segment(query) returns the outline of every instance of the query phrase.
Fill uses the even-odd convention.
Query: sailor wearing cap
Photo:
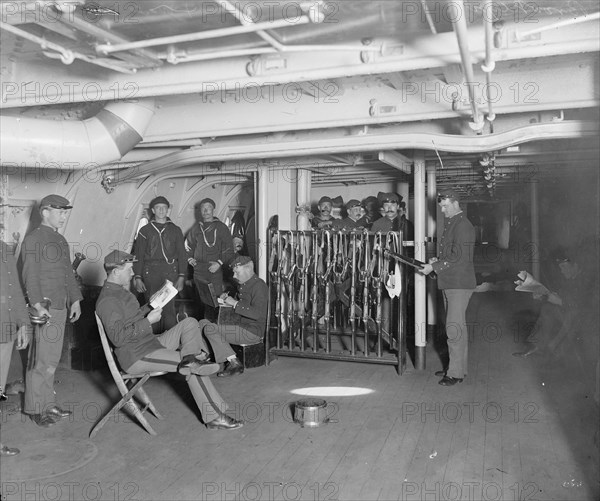
[[[254,344],[262,341],[266,330],[268,306],[268,285],[254,273],[254,264],[249,256],[238,256],[231,263],[234,279],[239,283],[237,298],[224,294],[220,297],[225,305],[233,307],[234,315],[230,325],[215,325],[211,328],[205,328],[204,333],[213,349],[216,362],[225,364],[224,369],[216,376],[225,377],[243,373],[244,368],[229,344]]]
[[[14,344],[17,340],[16,348],[20,350],[26,348],[31,338],[31,325],[19,279],[15,257],[11,246],[1,239],[0,244],[0,316],[1,320],[0,329],[0,397],[5,398],[3,390],[6,384]],[[19,453],[19,449],[5,446],[0,443],[0,456],[13,456]],[[0,196],[0,229],[4,230],[5,211],[8,207]]]
[[[377,198],[379,203],[383,210],[383,216],[373,223],[370,231],[377,232],[400,231],[399,205],[402,200],[401,196],[395,193],[387,193],[379,192]]]
[[[68,316],[71,323],[76,322],[81,314],[80,303],[82,296],[72,268],[68,243],[58,230],[64,226],[68,212],[73,207],[65,197],[53,194],[43,198],[40,204],[41,225],[26,236],[23,242],[21,252],[23,263],[22,277],[28,299],[39,316],[48,316],[50,321],[40,326],[31,348],[30,359],[26,375],[24,410],[36,424],[45,427],[50,426],[60,419],[71,415],[71,411],[61,409],[55,402],[54,375],[61,357],[65,325]]]
[[[319,215],[312,217],[311,224],[314,229],[328,229],[332,228],[333,224],[336,219],[332,216],[333,204],[333,200],[328,196],[324,196],[319,199],[318,205]]]
[[[438,203],[445,218],[445,224],[439,247],[438,257],[430,259],[429,263],[423,266],[422,273],[427,275],[434,271],[437,275],[438,288],[442,290],[446,309],[446,331],[449,355],[449,364],[447,370],[435,373],[443,377],[438,384],[449,386],[462,382],[467,372],[468,348],[468,334],[466,322],[466,310],[476,285],[476,281],[473,262],[473,253],[475,241],[475,232],[474,228],[460,207],[460,198],[458,192],[452,189],[439,192]]]
[[[154,218],[139,230],[133,248],[133,252],[138,258],[133,267],[135,275],[134,282],[137,291],[144,294],[146,301],[157,291],[161,288],[168,278],[180,292],[183,288],[188,265],[182,230],[169,219],[170,202],[163,196],[159,196],[150,201],[149,209]],[[153,325],[155,332],[162,332],[174,326],[177,322],[174,298],[168,304],[163,307],[163,314],[160,321]]]
[[[342,229],[346,230],[350,230],[358,228],[363,228],[365,224],[364,220],[361,218],[362,214],[362,207],[360,202],[355,199],[351,199],[346,205],[347,217],[340,220],[335,220],[333,224],[333,228],[338,230]]]
[[[204,198],[198,205],[200,211],[201,219],[190,231],[185,240],[185,246],[188,254],[188,261],[194,268],[194,279],[199,292],[203,287],[202,283],[212,283],[217,296],[223,292],[223,266],[228,264],[234,256],[232,237],[228,227],[214,216],[216,205],[212,199]],[[208,310],[211,306],[205,305],[205,316],[215,316],[215,312]]]
[[[107,336],[114,347],[116,357],[121,367],[128,372],[139,374],[158,371],[177,372],[185,376],[191,392],[207,428],[228,430],[241,427],[243,423],[225,414],[227,405],[214,387],[208,376],[218,371],[219,366],[209,360],[208,351],[202,336],[202,331],[211,324],[205,320],[198,321],[191,317],[187,317],[170,329],[157,336],[153,334],[152,326],[160,320],[162,309],[151,309],[147,305],[140,307],[136,297],[129,291],[136,256],[116,250],[105,256],[104,263],[107,279],[98,298],[96,305],[96,312],[104,327]]]

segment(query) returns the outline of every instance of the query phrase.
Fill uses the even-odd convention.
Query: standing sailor
[[[138,293],[143,293],[147,301],[157,291],[162,287],[166,280],[170,280],[179,292],[183,289],[188,262],[184,244],[183,232],[169,218],[170,203],[164,196],[158,196],[150,202],[149,209],[153,215],[153,220],[139,230],[132,252],[138,257],[138,261],[133,264],[135,287]],[[174,298],[164,306],[161,320],[153,325],[154,333],[161,333],[177,324]]]
[[[58,195],[48,195],[41,201],[40,212],[42,219],[40,226],[27,235],[23,242],[21,252],[23,263],[23,280],[29,301],[40,318],[48,317],[47,323],[39,326],[30,350],[25,387],[24,410],[38,426],[47,427],[54,424],[62,418],[70,416],[73,412],[61,408],[55,403],[54,376],[61,357],[67,316],[72,324],[81,316],[80,302],[83,298],[71,264],[69,247],[66,240],[58,231],[65,223],[68,212],[72,207],[67,199]]]
[[[31,338],[31,326],[18,276],[15,257],[11,248],[2,238],[0,242],[0,312],[2,320],[0,327],[0,396],[3,396],[3,392],[7,379],[15,338],[17,341],[16,349],[20,350],[26,348]],[[19,453],[19,449],[5,446],[0,443],[0,456],[13,456]],[[4,231],[5,207],[4,201],[0,197],[0,229]]]
[[[435,374],[443,377],[438,384],[449,386],[462,382],[467,372],[468,350],[468,334],[466,322],[466,311],[471,297],[476,287],[476,280],[473,262],[473,255],[475,240],[475,229],[460,207],[458,193],[453,190],[447,190],[438,194],[438,202],[446,219],[437,258],[431,258],[430,262],[422,267],[422,273],[427,275],[434,270],[438,277],[438,288],[442,290],[446,312],[446,332],[448,344],[449,360],[449,365],[446,371],[439,371]]]
[[[212,283],[216,297],[223,293],[223,266],[228,264],[235,255],[233,248],[232,236],[226,225],[214,217],[215,203],[211,198],[205,198],[199,203],[201,221],[191,229],[185,241],[185,245],[188,252],[188,261],[194,268],[194,280],[201,296],[206,283]]]

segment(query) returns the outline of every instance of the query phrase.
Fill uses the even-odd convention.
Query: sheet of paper
[[[533,277],[528,271],[522,271],[518,273],[519,280],[514,282],[517,286],[515,289],[516,291],[527,292],[543,295],[547,295],[551,293],[547,288]]]
[[[152,308],[155,309],[164,307],[166,304],[178,294],[178,292],[171,281],[166,280],[164,285],[157,292],[151,296],[149,303]]]

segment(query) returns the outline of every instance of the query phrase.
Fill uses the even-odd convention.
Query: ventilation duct
[[[80,121],[60,121],[10,116],[0,116],[0,161],[4,167],[23,167],[64,169],[75,170],[99,166],[119,160],[129,151],[141,141],[155,111],[154,100],[140,100],[136,102],[111,102],[94,117]]]

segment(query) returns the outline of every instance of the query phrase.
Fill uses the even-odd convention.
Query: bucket
[[[320,399],[314,399],[310,398],[297,401],[294,405],[294,421],[304,427],[317,427],[322,424],[326,424],[329,420],[327,416],[327,401]]]

